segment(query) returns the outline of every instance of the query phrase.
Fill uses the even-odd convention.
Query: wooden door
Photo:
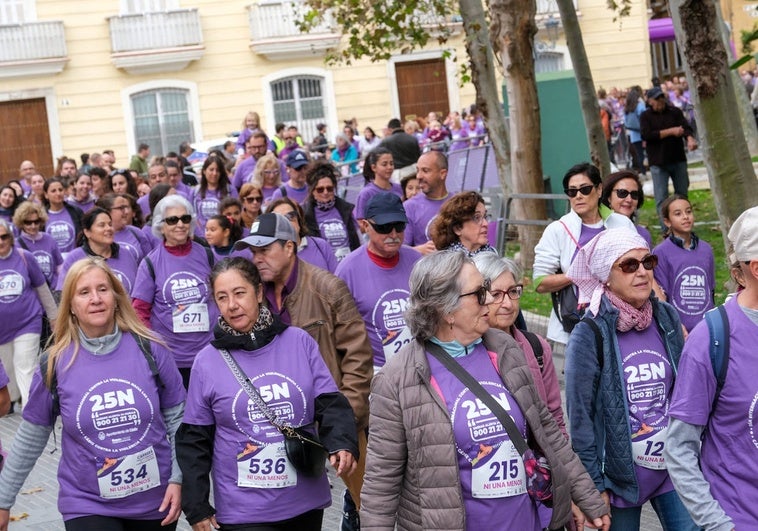
[[[0,182],[4,183],[12,179],[18,179],[21,162],[25,160],[32,160],[40,174],[47,178],[53,176],[54,168],[46,107],[44,98],[34,98],[36,99],[20,100],[0,103]]]
[[[436,59],[407,62],[399,62],[395,64],[397,87],[399,100],[401,121],[405,121],[408,117],[413,115],[425,118],[429,112],[433,111],[437,113],[442,122],[450,110],[449,103],[445,60],[442,58]]]

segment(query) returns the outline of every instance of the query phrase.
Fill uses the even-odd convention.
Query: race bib
[[[480,443],[480,452],[472,462],[472,480],[471,485],[473,498],[501,498],[515,496],[526,493],[526,477],[524,465],[522,458],[511,441],[503,441],[497,448]]]
[[[158,465],[155,453],[152,446],[134,454],[119,458],[105,458],[97,472],[98,484],[101,497],[109,499],[126,497],[155,487],[160,485],[160,477]]]
[[[24,279],[20,274],[16,273],[11,273],[0,277],[0,298],[5,297],[17,297],[21,295],[24,287]]]
[[[383,351],[386,362],[398,353],[401,348],[412,340],[412,335],[408,327],[404,326],[402,329],[390,332],[390,334],[396,333],[397,335],[393,337],[388,336],[383,343]]]
[[[237,482],[238,487],[261,488],[282,488],[297,485],[297,473],[287,458],[283,441],[278,443],[260,447],[253,442],[248,441],[242,450],[237,456],[238,477]]]
[[[336,259],[338,262],[345,258],[351,251],[349,247],[340,247],[334,249]]]
[[[663,453],[665,445],[665,440],[668,426],[658,429],[654,429],[644,424],[640,431],[649,430],[650,436],[646,438],[642,438],[647,434],[638,432],[632,435],[632,448],[634,463],[642,467],[653,470],[662,470],[666,469]]]
[[[207,332],[210,329],[208,308],[206,303],[194,303],[186,305],[180,305],[175,308],[173,314],[173,333]]]

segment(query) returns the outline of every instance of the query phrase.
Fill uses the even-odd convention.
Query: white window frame
[[[163,12],[178,9],[179,7],[179,0],[120,0],[120,15],[137,14],[141,14],[149,12]],[[136,3],[142,4],[142,6],[135,9],[130,9],[130,5],[135,4]],[[156,4],[162,4],[157,6]]]
[[[270,137],[275,134],[275,118],[273,96],[271,88],[272,83],[289,78],[297,78],[307,76],[318,77],[322,78],[322,96],[325,109],[325,123],[329,131],[342,131],[338,125],[333,76],[332,72],[325,69],[309,67],[303,67],[279,70],[262,78],[262,89],[264,97],[264,129]],[[316,136],[314,131],[299,131],[305,142]]]
[[[387,73],[389,85],[390,95],[391,117],[403,119],[399,116],[400,112],[399,95],[397,88],[397,78],[395,68],[396,63],[412,62],[433,59],[438,59],[444,57],[445,50],[432,50],[430,51],[420,51],[407,54],[398,55],[391,57],[387,64]],[[448,110],[458,109],[460,100],[460,94],[457,76],[457,64],[453,60],[454,49],[449,49],[450,55],[445,58],[445,67],[448,97]]]
[[[127,135],[127,145],[130,155],[137,152],[138,141],[135,137],[134,130],[134,110],[131,97],[137,93],[148,91],[167,89],[176,89],[188,91],[188,113],[192,121],[193,131],[195,142],[203,141],[203,137],[198,92],[196,83],[181,80],[169,79],[155,80],[133,85],[121,90],[122,108],[124,112],[124,125]],[[178,146],[172,146],[171,151],[178,151]]]
[[[33,22],[37,20],[36,5],[36,0],[11,0],[16,6],[21,8],[20,18],[6,15],[6,8],[0,9],[0,24],[7,25],[17,24],[27,22]]]

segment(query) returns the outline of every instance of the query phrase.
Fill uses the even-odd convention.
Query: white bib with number
[[[662,470],[667,469],[663,455],[667,430],[667,426],[662,429],[656,430],[654,434],[645,440],[639,441],[632,441],[632,447],[634,463],[645,468],[653,470]]]
[[[522,458],[510,440],[503,442],[495,451],[494,455],[490,459],[481,458],[481,462],[472,465],[472,478],[471,489],[473,498],[501,498],[519,495],[526,493],[526,475]]]
[[[238,474],[237,486],[241,487],[262,488],[283,488],[297,485],[297,475],[296,471],[287,458],[283,442],[262,447],[255,447],[249,442],[243,454],[249,449],[253,449],[246,455],[240,455],[237,460]]]
[[[152,446],[134,454],[117,459],[106,458],[104,465],[98,472],[98,484],[101,498],[123,498],[155,487],[160,485],[160,475],[156,456]]]
[[[188,305],[182,309],[175,310],[173,314],[173,333],[207,332],[210,329],[208,308],[206,303],[194,303]]]
[[[383,345],[383,352],[385,357],[385,361],[389,361],[394,355],[398,353],[401,348],[412,340],[412,336],[409,327],[405,326],[400,330],[398,335]]]
[[[22,294],[24,283],[23,277],[16,273],[12,273],[0,278],[0,297],[16,297]]]

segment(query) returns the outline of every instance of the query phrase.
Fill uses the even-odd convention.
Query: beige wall
[[[758,22],[758,2],[746,0],[721,0],[720,5],[721,5],[723,18],[732,29],[732,37],[737,58],[743,55],[741,49],[741,31],[752,31]],[[758,42],[754,41],[752,45],[752,53],[758,52]],[[739,69],[744,70],[751,66],[755,68],[755,63],[751,62]]]

